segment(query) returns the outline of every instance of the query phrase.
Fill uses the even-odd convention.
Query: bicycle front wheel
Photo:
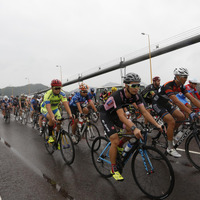
[[[108,178],[112,176],[110,172],[111,168],[111,165],[109,153],[110,147],[110,143],[108,139],[102,136],[100,136],[95,139],[92,145],[91,153],[92,155],[92,161],[96,169],[100,175],[106,178]]]
[[[169,161],[165,155],[163,154],[157,149],[153,147],[149,146],[143,146],[134,153],[132,160],[132,173],[135,181],[141,191],[149,197],[155,199],[163,199],[168,197],[171,193],[173,191],[175,179],[174,176],[174,172],[172,167]],[[156,157],[163,158],[158,160],[151,156],[152,155],[157,155]]]
[[[186,155],[189,160],[196,169],[200,170],[200,131],[199,131],[195,134],[196,135],[192,134],[187,138],[185,145],[185,149]]]
[[[63,158],[66,163],[67,164],[69,165],[73,163],[75,156],[75,152],[74,145],[70,136],[67,132],[63,130],[60,137],[60,146],[61,154]]]
[[[49,143],[48,141],[49,137],[49,133],[48,128],[47,128],[44,133],[44,141],[45,147],[49,154],[53,154],[54,152],[54,143]]]
[[[90,124],[85,131],[86,139],[87,145],[88,143],[89,148],[92,148],[92,144],[95,139],[96,138],[100,136],[99,130],[98,129],[94,124]]]

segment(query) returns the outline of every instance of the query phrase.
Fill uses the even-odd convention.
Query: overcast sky
[[[151,43],[154,44],[169,38],[200,26],[200,11],[199,13],[200,4],[199,0],[121,0],[0,0],[0,72],[1,76],[0,81],[0,88],[8,86],[19,86],[26,85],[29,79],[30,83],[41,83],[49,86],[52,79],[56,78],[60,78],[60,68],[55,65],[61,66],[63,80],[78,74],[114,60],[148,46],[147,36],[140,35],[142,31],[150,35]],[[195,77],[199,79],[200,47],[199,43],[152,59],[153,75],[159,75],[163,83],[173,79],[173,71],[175,67],[184,67],[188,68],[191,77]],[[119,70],[101,76],[84,81],[88,84],[96,87],[111,81],[120,83],[120,75]],[[127,72],[137,72],[141,77],[143,82],[150,83],[149,60],[127,67]],[[74,84],[63,89],[70,90],[76,88],[79,84]]]

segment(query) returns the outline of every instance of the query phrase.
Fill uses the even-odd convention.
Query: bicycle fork
[[[146,150],[142,150],[140,147],[139,152],[141,154],[144,164],[145,170],[147,171],[147,175],[154,173],[154,169],[152,164],[150,160],[148,154],[147,156],[147,151]],[[151,169],[149,171],[146,161],[147,159],[147,163],[148,162]]]

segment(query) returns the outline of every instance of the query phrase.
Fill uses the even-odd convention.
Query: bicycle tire
[[[65,130],[62,130],[62,132],[60,136],[60,146],[61,154],[66,164],[70,165],[74,162],[75,156],[75,150],[74,145],[70,136]]]
[[[48,129],[49,128],[47,128],[44,133],[44,141],[45,147],[46,149],[49,154],[53,154],[54,152],[55,151],[53,145],[54,147],[54,143],[48,143],[49,136]]]
[[[94,126],[96,125],[90,123],[90,125],[86,128],[85,133],[86,141],[90,149],[92,148],[92,144],[95,138],[99,137],[100,135],[100,133],[97,127],[98,126]]]
[[[74,145],[77,145],[81,139],[81,135],[79,133],[78,127],[76,127],[75,138],[76,138],[76,142],[74,141],[73,140]],[[72,131],[72,126],[71,125],[72,121],[70,121],[68,125],[68,134],[69,132],[70,136],[73,136]]]
[[[194,134],[190,134],[186,141],[185,145],[185,149],[186,155],[188,159],[196,169],[200,170],[200,149],[198,145],[199,142],[200,145],[200,132],[199,129],[196,135],[196,139],[195,140],[195,136]],[[197,142],[198,139],[198,143]]]
[[[102,177],[107,178],[112,177],[112,174],[110,172],[111,168],[111,164],[109,154],[110,145],[106,148],[107,144],[108,146],[109,141],[108,139],[102,136],[100,136],[95,139],[92,145],[91,153],[92,155],[92,161],[94,166],[97,171]],[[102,156],[102,159],[99,158],[104,149],[106,149],[105,150]]]
[[[150,169],[150,172],[148,173],[144,165],[144,163],[143,158],[139,152],[139,149],[137,149],[133,156],[131,165],[133,177],[137,185],[144,194],[151,198],[156,199],[164,199],[168,197],[172,192],[174,187],[175,180],[174,173],[173,169],[169,161],[165,155],[162,152],[155,148],[151,146],[146,146],[146,145],[142,147],[142,151],[146,156],[145,156],[147,168],[151,168],[150,167],[149,163],[151,163],[154,168],[155,169]],[[157,157],[162,157],[162,159],[155,159],[151,157],[150,159],[149,155],[148,157],[149,153],[155,155],[156,153],[160,155]],[[146,160],[149,158],[150,162]]]

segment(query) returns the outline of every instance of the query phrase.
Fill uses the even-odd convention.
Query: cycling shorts
[[[101,122],[104,128],[104,130],[108,136],[109,137],[114,134],[117,133],[116,127],[114,126],[116,126],[123,129],[126,127],[122,125],[124,124],[120,121],[120,120],[117,114],[113,115],[106,111],[105,110],[103,105],[101,105],[100,110],[100,116]]]
[[[152,107],[157,114],[162,118],[166,115],[170,113],[171,115],[176,109],[171,103],[167,102],[166,104],[162,105],[158,104],[160,103],[154,102],[153,101]]]
[[[58,108],[53,110],[52,111],[56,119],[59,119],[57,120],[61,119],[61,115],[59,109]],[[45,117],[47,117],[48,112],[46,108],[44,107],[42,107],[41,110],[42,115]]]

